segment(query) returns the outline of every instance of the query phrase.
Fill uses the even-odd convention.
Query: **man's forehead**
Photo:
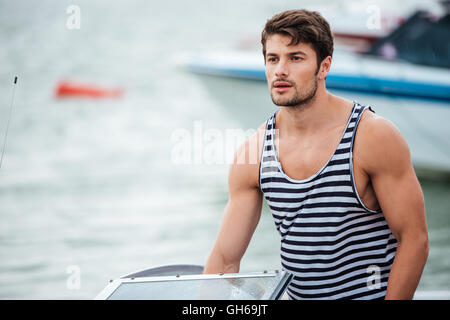
[[[294,44],[290,45],[292,39],[290,36],[281,34],[274,34],[267,37],[266,43],[266,50],[267,54],[273,53],[275,54],[295,52],[302,52],[306,54],[310,54],[313,49],[310,43],[300,42],[298,44]]]

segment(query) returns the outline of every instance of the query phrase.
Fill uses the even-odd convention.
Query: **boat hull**
[[[418,176],[425,178],[442,179],[446,180],[450,179],[450,127],[447,122],[450,118],[450,104],[444,101],[423,99],[413,99],[409,97],[400,97],[389,95],[371,94],[366,92],[335,89],[329,89],[329,92],[352,101],[356,101],[363,105],[370,105],[377,114],[391,121],[400,131],[409,145],[412,160]],[[259,127],[278,107],[271,100],[267,84],[261,81],[204,75],[197,76],[214,99],[226,112],[246,129]]]

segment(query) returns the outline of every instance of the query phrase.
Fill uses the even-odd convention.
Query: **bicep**
[[[384,121],[379,122],[380,128],[374,130],[366,148],[368,154],[366,163],[368,172],[378,201],[388,224],[395,237],[399,240],[403,235],[407,234],[411,235],[418,232],[426,230],[424,200],[422,191],[411,162],[409,147],[397,128],[387,121],[383,119]]]
[[[401,172],[389,172],[392,170],[387,170],[376,175],[372,180],[374,190],[387,222],[395,237],[400,240],[403,235],[408,234],[412,235],[423,230],[426,224],[425,219],[424,199],[420,185],[412,168],[410,167],[401,169]]]

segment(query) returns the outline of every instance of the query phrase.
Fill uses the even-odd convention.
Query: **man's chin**
[[[292,96],[287,96],[276,95],[272,94],[271,97],[274,104],[281,107],[298,107],[308,103],[315,98],[315,93],[317,92],[315,91],[310,95],[304,98],[303,99],[296,95]]]
[[[283,106],[287,104],[289,104],[292,99],[290,98],[286,95],[281,94],[277,93],[275,93],[271,95],[272,100],[275,105],[279,106]]]
[[[283,97],[284,98],[277,97],[273,97],[272,95],[272,101],[275,105],[280,106],[290,106],[297,105],[293,103],[292,99],[288,99]]]

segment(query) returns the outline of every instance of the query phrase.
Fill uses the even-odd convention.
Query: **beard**
[[[271,90],[271,97],[274,104],[278,106],[291,107],[301,106],[306,104],[312,100],[315,97],[318,85],[318,81],[316,75],[309,87],[302,92],[298,89],[296,84],[294,82],[282,79],[278,79],[274,80],[272,84],[272,89],[274,81],[284,81],[289,82],[292,86],[293,91],[294,89],[294,94],[292,97],[284,96],[281,94],[273,93]]]

